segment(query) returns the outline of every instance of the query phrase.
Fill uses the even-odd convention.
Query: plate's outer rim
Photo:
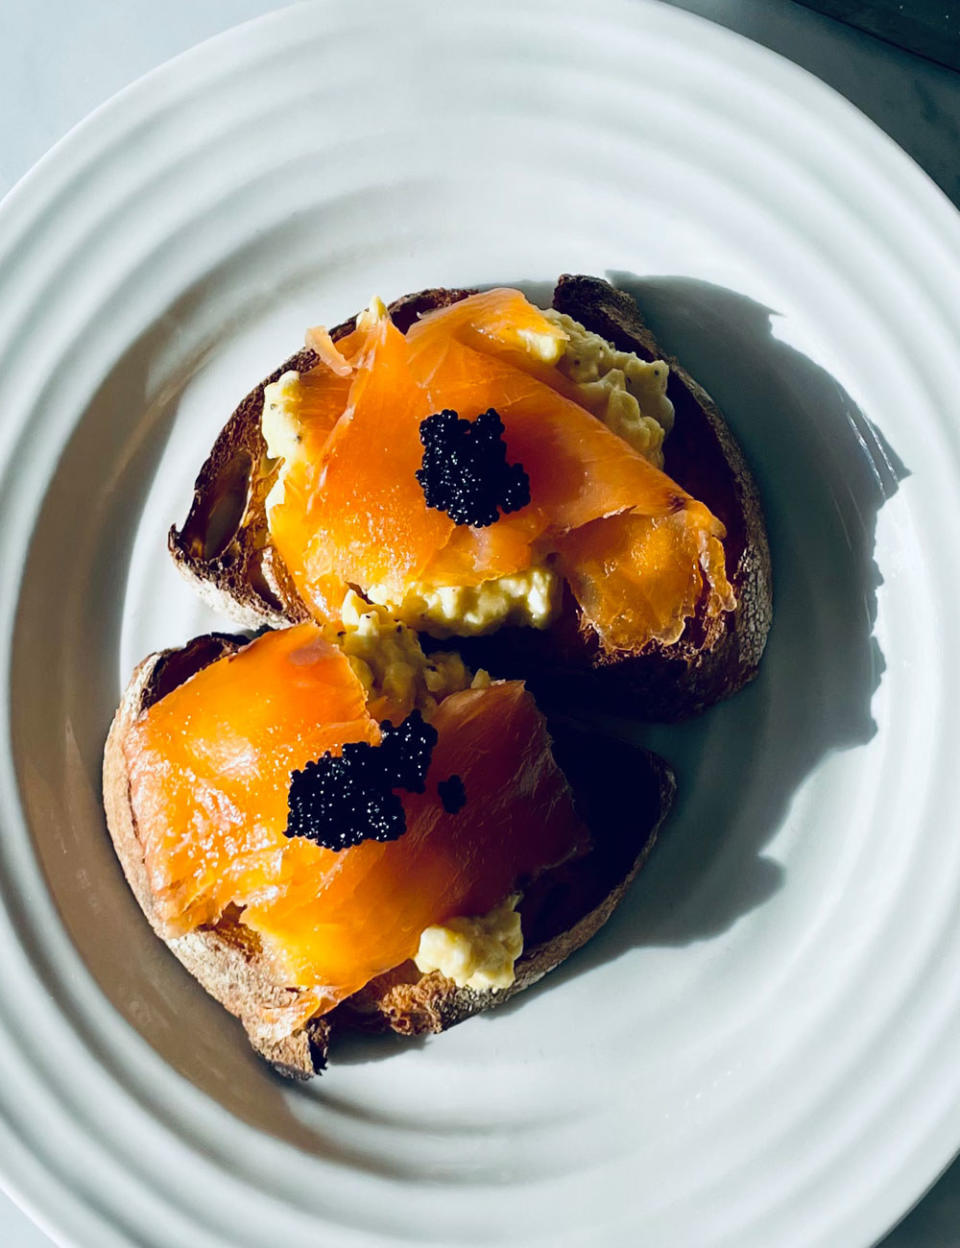
[[[97,144],[117,121],[122,133],[187,87],[193,69],[216,62],[227,67],[246,51],[261,55],[271,33],[281,43],[290,30],[321,29],[330,3],[312,0],[253,19],[215,37],[176,57],[119,92],[71,130],[8,192],[0,206],[0,262],[21,231],[24,220],[36,217],[53,194],[57,178],[64,164],[80,167],[97,152]],[[636,0],[629,6],[606,0],[604,11],[625,21],[641,21],[644,13],[656,11],[657,22],[688,37],[709,53],[737,59],[745,73],[765,73],[815,101],[818,108],[864,147],[869,146],[871,159],[900,198],[909,197],[926,215],[930,238],[941,246],[944,257],[960,252],[960,220],[946,196],[900,147],[844,97],[790,61],[700,17],[648,0]],[[95,1209],[82,1209],[68,1188],[48,1174],[43,1176],[14,1133],[0,1130],[0,1155],[5,1188],[58,1242],[86,1246],[126,1242],[111,1219],[102,1219]],[[952,1159],[960,1136],[960,1104],[946,1110],[936,1132],[922,1142],[905,1162],[895,1183],[872,1195],[867,1207],[851,1212],[846,1231],[868,1242],[884,1232],[926,1190]],[[14,793],[8,719],[5,715],[4,776]],[[9,674],[9,634],[4,634],[5,668]],[[557,11],[558,5],[530,4],[529,8]],[[0,1038],[1,1053],[13,1038],[7,1034]],[[580,7],[568,1],[565,6],[572,13]]]
[[[150,93],[174,84],[175,76],[188,72],[194,60],[199,63],[213,53],[226,53],[232,43],[240,43],[265,31],[273,24],[284,25],[288,20],[314,18],[332,6],[329,0],[295,0],[213,34],[161,63],[113,93],[73,125],[0,196],[0,232],[7,228],[7,217],[20,206],[21,196],[43,195],[42,178],[60,163],[64,155],[131,103],[146,108],[150,103]],[[635,10],[656,9],[677,19],[680,24],[706,31],[716,47],[737,48],[740,56],[755,57],[755,65],[776,65],[778,74],[785,75],[830,103],[837,119],[843,114],[859,132],[858,138],[871,140],[876,158],[884,158],[909,171],[914,187],[921,178],[928,198],[926,209],[937,212],[939,227],[954,231],[960,238],[960,213],[937,183],[895,140],[845,95],[790,58],[702,15],[674,7],[669,0],[601,0],[607,9]],[[523,0],[529,9],[547,9],[544,0]],[[466,5],[466,0],[454,0],[454,4]]]

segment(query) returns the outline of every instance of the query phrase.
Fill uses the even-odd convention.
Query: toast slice
[[[422,975],[411,960],[372,981],[326,1016],[302,1021],[298,990],[271,977],[257,934],[243,925],[239,911],[230,908],[217,923],[165,941],[172,952],[209,993],[242,1021],[253,1047],[283,1075],[306,1079],[323,1068],[332,1031],[348,1027],[412,1034],[441,1031],[474,1014],[494,1007],[540,979],[592,936],[609,917],[652,848],[675,791],[672,772],[657,756],[620,742],[594,736],[583,729],[554,724],[554,754],[572,786],[578,810],[590,828],[594,846],[585,857],[543,873],[527,890],[519,906],[525,947],[515,966],[516,980],[509,988],[482,991],[459,987],[437,971]],[[144,863],[143,850],[131,802],[124,741],[139,714],[215,659],[241,648],[246,638],[210,633],[182,647],[151,655],[138,666],[125,692],[110,729],[104,754],[103,789],[108,828],[130,887],[155,932],[161,933]]]
[[[652,719],[682,719],[737,691],[756,674],[772,617],[770,556],[759,495],[743,456],[714,402],[677,362],[663,353],[632,298],[599,278],[564,275],[554,291],[553,306],[614,344],[647,360],[666,358],[671,366],[667,393],[675,408],[675,425],[665,443],[665,471],[710,509],[726,526],[727,574],[738,602],[735,610],[710,617],[702,610],[689,621],[679,640],[670,645],[651,643],[639,652],[606,650],[567,590],[559,618],[545,631],[507,627],[487,637],[454,639],[467,662],[505,676],[525,677],[536,692],[560,689]],[[260,425],[264,387],[289,369],[304,371],[318,362],[315,353],[306,349],[289,359],[245,398],[221,432],[196,481],[193,501],[183,527],[170,529],[169,548],[180,570],[195,583],[208,603],[248,626],[295,622],[308,616],[278,553],[271,546],[264,503],[272,482]],[[389,307],[396,324],[404,332],[421,313],[459,301],[471,291],[434,289],[407,296]],[[335,341],[355,328],[355,318],[331,331]]]

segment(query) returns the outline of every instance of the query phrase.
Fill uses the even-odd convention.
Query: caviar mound
[[[322,847],[338,851],[367,840],[384,841],[395,840],[406,832],[405,810],[396,789],[422,793],[437,734],[432,726],[424,722],[421,713],[415,709],[396,727],[388,720],[379,723],[380,741],[376,746],[363,741],[344,744],[338,755],[330,752],[292,772],[289,791],[286,837],[302,837]]]
[[[420,436],[424,449],[421,467],[415,475],[422,488],[427,507],[445,512],[456,524],[484,528],[495,523],[501,515],[517,511],[530,503],[529,479],[521,464],[508,464],[502,436],[504,428],[497,412],[491,407],[471,421],[460,419],[457,413],[448,409],[428,417],[420,424]]]
[[[588,851],[590,842],[565,780],[553,760],[544,720],[520,682],[503,682],[447,694],[427,725],[415,711],[398,726],[376,724],[367,711],[363,689],[346,656],[310,623],[260,637],[232,655],[219,658],[144,711],[131,726],[124,745],[130,796],[157,918],[168,935],[183,935],[235,911],[242,926],[257,937],[280,978],[300,993],[303,1009],[321,1015],[373,978],[413,957],[423,928],[459,915],[485,913],[521,884]],[[359,807],[351,830],[372,808],[374,833],[333,847],[288,831],[288,796],[308,769],[319,742],[331,764],[325,793],[338,817]],[[405,828],[400,836],[382,840],[375,797],[392,796]],[[452,774],[475,797],[453,814],[438,788]],[[357,786],[334,787],[342,778],[335,763],[359,759]]]
[[[459,775],[453,774],[446,779],[438,782],[437,791],[445,811],[449,814],[457,814],[466,805],[467,799],[466,789],[462,779]]]

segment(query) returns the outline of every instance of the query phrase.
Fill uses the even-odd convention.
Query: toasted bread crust
[[[756,674],[772,617],[770,557],[760,499],[743,455],[713,401],[679,364],[661,350],[632,298],[598,278],[564,275],[554,293],[554,306],[620,347],[648,359],[667,358],[672,366],[668,392],[677,413],[674,428],[665,445],[667,472],[704,503],[726,524],[728,574],[737,596],[737,610],[708,620],[702,614],[689,621],[680,640],[669,646],[650,644],[641,653],[605,650],[568,591],[560,618],[545,632],[510,627],[486,638],[454,640],[468,662],[506,676],[523,676],[538,691],[561,686],[570,695],[621,707],[647,719],[682,719],[737,691]],[[170,529],[170,550],[182,571],[195,581],[207,601],[248,625],[299,621],[307,615],[278,554],[270,547],[264,500],[272,482],[263,470],[264,447],[259,423],[263,402],[263,384],[248,395],[223,430],[198,477],[191,511],[182,530]],[[471,291],[434,289],[408,296],[390,306],[395,321],[403,331],[420,313],[458,301]],[[317,358],[307,350],[286,361],[267,381],[275,380],[284,370],[310,368]],[[353,319],[333,330],[334,339],[355,328]],[[240,481],[241,503],[223,504]]]
[[[483,992],[460,988],[437,972],[421,976],[412,961],[378,978],[327,1016],[302,1022],[301,990],[276,982],[257,937],[230,911],[216,925],[169,938],[158,921],[131,799],[125,743],[134,721],[145,709],[210,662],[241,647],[245,639],[215,633],[192,640],[185,647],[151,655],[136,668],[111,725],[104,753],[103,792],[108,828],[129,885],[154,931],[210,994],[243,1022],[252,1046],[283,1075],[306,1079],[323,1068],[333,1027],[358,1027],[409,1034],[442,1030],[478,1012],[494,1007],[533,983],[582,945],[609,917],[651,849],[674,795],[674,776],[660,758],[621,743],[598,743],[590,734],[572,732],[554,752],[572,782],[579,806],[593,829],[594,848],[585,858],[545,873],[526,890],[520,909],[526,947],[516,965],[516,982],[507,990]],[[602,753],[605,767],[615,769],[612,784],[596,784],[597,756]],[[622,826],[629,809],[630,823]]]

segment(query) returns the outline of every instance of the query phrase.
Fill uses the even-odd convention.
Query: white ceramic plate
[[[0,1167],[11,1190],[64,1244],[190,1247],[424,1244],[770,1246],[868,1245],[923,1191],[960,1144],[960,842],[956,831],[958,456],[960,224],[947,202],[895,146],[838,96],[790,64],[701,20],[653,3],[392,3],[302,4],[212,41],[125,91],[58,146],[0,209],[0,643],[6,681],[0,750]],[[748,692],[689,726],[635,732],[676,762],[682,795],[660,850],[620,911],[594,943],[520,1003],[423,1043],[341,1043],[329,1073],[306,1088],[283,1085],[248,1053],[238,1028],[151,938],[112,858],[98,799],[100,749],[119,690],[139,656],[213,625],[164,557],[165,528],[184,515],[193,474],[218,427],[247,387],[296,347],[306,324],[341,319],[377,291],[388,297],[427,285],[551,280],[562,270],[647,276],[634,284],[656,328],[727,410],[764,487],[776,568],[777,616],[762,677]]]

